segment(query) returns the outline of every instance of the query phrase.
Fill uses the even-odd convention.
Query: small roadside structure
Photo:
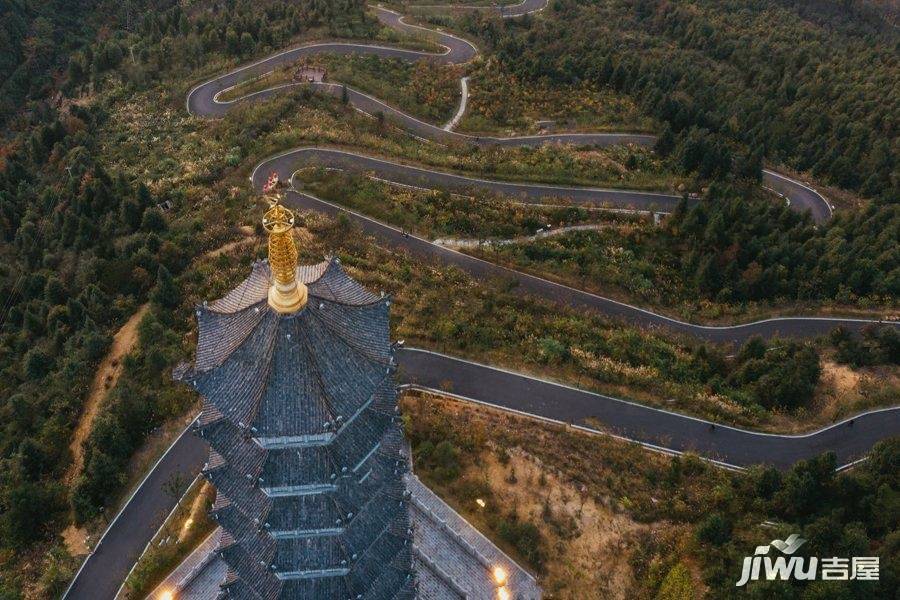
[[[322,67],[306,64],[308,63],[302,63],[297,69],[294,74],[293,79],[295,82],[316,83],[324,82],[326,75],[326,70]]]

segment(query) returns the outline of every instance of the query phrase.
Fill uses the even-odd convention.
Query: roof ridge
[[[335,335],[337,340],[354,355],[360,358],[365,362],[374,366],[383,366],[386,364],[369,358],[359,350],[349,343],[341,336]],[[318,359],[319,355],[310,348],[311,363],[317,380],[322,384],[323,378]],[[327,400],[330,408],[334,409],[334,404],[330,395],[330,390],[324,385],[320,385],[324,396]],[[332,330],[326,326],[323,320],[315,316],[314,312],[310,312],[310,316],[322,327],[327,331],[331,332]],[[374,392],[384,379],[382,376],[377,382],[371,382],[374,384],[373,393],[367,397],[367,401],[374,396]],[[346,415],[333,414],[332,418],[343,415],[346,419]]]
[[[319,284],[325,287],[330,291],[333,298],[327,298],[318,294],[312,289],[308,290],[310,296],[323,300],[327,300],[339,305],[352,306],[366,306],[375,304],[383,299],[385,296],[379,296],[368,290],[361,284],[350,276],[343,267],[338,257],[333,257],[320,277],[308,285],[315,284]],[[339,295],[329,281],[323,281],[323,278],[332,270],[342,276],[349,282],[358,286],[364,291],[372,295],[373,300],[365,302],[355,302],[343,301],[338,299]]]
[[[310,372],[315,379],[320,390],[322,398],[331,421],[334,422],[338,415],[332,399],[327,391],[327,387],[324,382],[320,369],[318,367],[318,363],[315,358],[316,354],[311,346],[308,333],[304,332],[304,334],[298,342],[302,344],[310,358],[308,362]]]
[[[204,373],[221,366],[232,354],[243,346],[266,317],[266,313],[261,312],[258,302],[233,312],[218,312],[210,310],[208,306],[200,306],[196,311],[198,318],[198,344],[194,364],[194,372]],[[243,326],[238,335],[222,340],[223,336],[219,334],[214,347],[210,347],[210,341],[205,337],[213,334],[207,328],[212,327],[220,327],[227,321],[228,326],[240,324]],[[197,368],[201,358],[206,362],[214,363],[202,369]],[[202,320],[205,314],[210,319],[205,327]],[[219,350],[221,345],[224,352],[221,356],[212,353]],[[240,320],[247,320],[243,324]],[[213,354],[207,358],[206,354]],[[201,342],[204,342],[201,349]]]
[[[272,314],[275,316],[275,327],[267,352],[265,363],[265,376],[261,384],[258,388],[259,394],[255,399],[252,410],[248,412],[246,426],[249,428],[253,422],[257,419],[262,402],[265,397],[265,393],[269,386],[269,380],[273,371],[272,367],[274,352],[277,345],[278,337],[278,331],[283,320],[281,315],[276,314],[273,310]]]
[[[361,356],[363,359],[376,364],[387,365],[391,365],[390,355],[388,361],[382,361],[370,358],[360,349],[346,338],[344,334],[339,332],[326,320],[314,311],[310,311],[310,317],[314,318],[324,329],[331,333],[343,343],[348,348],[355,354]],[[348,306],[358,307],[363,306],[372,307],[375,303],[371,305],[341,305]]]

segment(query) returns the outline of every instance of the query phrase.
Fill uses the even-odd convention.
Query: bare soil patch
[[[461,472],[452,481],[441,480],[440,469],[434,470],[417,458],[416,473],[465,518],[523,566],[530,567],[522,554],[496,529],[497,519],[529,524],[539,529],[544,560],[538,580],[548,598],[574,599],[624,599],[640,597],[656,586],[635,568],[646,569],[648,559],[665,575],[672,561],[685,556],[685,527],[663,518],[650,517],[662,503],[685,500],[697,494],[708,494],[714,481],[703,481],[703,490],[690,485],[678,492],[684,499],[665,498],[642,474],[643,469],[659,475],[667,468],[668,458],[656,456],[629,444],[481,406],[427,394],[405,394],[400,403],[413,439],[452,440],[460,456]],[[650,539],[671,551],[663,557],[642,551]],[[689,570],[695,589],[703,586],[697,570]]]
[[[122,360],[132,349],[137,339],[137,327],[149,308],[149,304],[144,304],[136,311],[114,336],[109,352],[99,365],[83,410],[82,415],[74,432],[70,447],[73,457],[73,462],[66,476],[66,482],[71,485],[80,473],[84,462],[82,446],[90,432],[101,401],[107,392],[115,386],[122,371]]]
[[[846,365],[842,365],[831,361],[824,361],[822,366],[823,370],[822,379],[826,386],[837,393],[846,393],[855,389],[859,384],[863,376]]]
[[[73,460],[65,476],[66,485],[72,486],[83,468],[84,464],[83,444],[90,433],[100,405],[107,392],[115,386],[122,371],[122,360],[132,349],[137,339],[137,327],[149,308],[149,304],[143,304],[128,320],[115,335],[109,351],[98,367],[97,372],[93,381],[78,424],[74,432],[70,446]],[[89,553],[88,534],[86,528],[70,525],[63,532],[63,539],[70,554],[77,556]]]
[[[900,371],[894,366],[881,366],[854,368],[826,359],[821,362],[822,374],[816,391],[813,409],[819,416],[816,420],[823,426],[851,417],[856,414],[878,407],[896,403],[900,387]]]
[[[515,506],[520,514],[537,524],[548,541],[553,555],[541,580],[542,586],[556,598],[627,599],[633,584],[634,574],[623,551],[638,532],[649,528],[598,503],[583,490],[557,477],[550,468],[519,448],[509,454],[509,462],[504,466],[494,454],[486,456],[484,473],[501,506]]]

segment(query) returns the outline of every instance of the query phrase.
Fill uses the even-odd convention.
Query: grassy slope
[[[821,582],[795,586],[781,582],[750,584],[751,597],[848,598],[892,598],[897,574],[896,516],[864,507],[876,496],[882,499],[897,491],[897,475],[885,466],[897,459],[897,440],[877,448],[874,463],[835,477],[820,471],[829,465],[803,464],[784,476],[771,472],[730,473],[689,457],[669,458],[611,438],[589,435],[505,413],[450,400],[408,395],[401,402],[415,460],[415,472],[463,515],[520,562],[535,571],[547,595],[563,599],[650,598],[733,598],[743,559],[754,547],[796,532],[809,541],[802,555],[843,556],[856,552],[881,556],[881,582]],[[477,497],[487,504],[482,510],[475,502]],[[814,476],[816,484],[803,483]]]

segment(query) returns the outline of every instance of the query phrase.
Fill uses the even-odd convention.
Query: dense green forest
[[[107,154],[100,137],[118,93],[164,82],[179,90],[199,65],[233,61],[286,44],[291,37],[327,22],[336,35],[360,35],[374,26],[362,13],[362,1],[316,2],[300,7],[284,2],[195,2],[187,12],[174,2],[149,0],[142,2],[37,3],[15,1],[1,4],[4,52],[0,56],[2,117],[6,126],[0,153],[0,598],[19,598],[22,582],[8,572],[33,542],[51,539],[68,520],[71,509],[77,523],[89,521],[108,509],[125,483],[127,462],[151,430],[167,419],[182,414],[194,397],[188,391],[160,385],[164,372],[181,354],[181,344],[189,319],[177,278],[196,252],[197,223],[185,213],[180,190],[150,191],[147,185],[103,166]],[[145,301],[152,308],[139,327],[139,350],[127,356],[118,386],[109,395],[84,446],[84,469],[70,489],[62,479],[71,461],[69,443],[96,366],[106,352],[115,329]],[[49,591],[65,581],[66,575],[47,573]]]
[[[93,32],[87,18],[105,3],[101,0],[4,0],[0,5],[0,126],[13,116],[26,101],[45,98],[56,90],[55,79],[68,59],[68,53],[79,47],[92,37]],[[106,1],[111,7],[116,3]]]
[[[867,298],[874,304],[889,304],[900,295],[900,204],[870,205],[860,211],[839,213],[822,228],[815,228],[807,215],[800,215],[783,205],[749,201],[738,194],[714,187],[703,201],[689,209],[682,205],[656,236],[657,248],[677,264],[684,282],[703,297],[724,301],[769,300],[831,300],[848,305]]]
[[[747,587],[749,598],[813,600],[819,598],[864,599],[893,597],[900,584],[900,515],[898,511],[898,493],[900,489],[900,443],[896,439],[875,445],[866,462],[850,472],[837,475],[835,456],[829,453],[797,464],[785,474],[772,469],[758,470],[734,478],[730,489],[704,510],[705,516],[697,523],[696,536],[703,552],[703,577],[715,597],[733,597],[735,567],[749,553],[751,536],[746,533],[766,518],[776,521],[782,530],[798,534],[807,540],[799,555],[825,557],[880,556],[880,580],[872,582],[816,582],[806,585],[776,581],[762,582]],[[682,475],[672,468],[676,481]]]
[[[611,86],[634,97],[645,111],[671,127],[679,154],[690,138],[709,137],[701,165],[707,176],[721,176],[729,170],[741,171],[760,157],[804,171],[832,184],[891,202],[900,199],[900,152],[897,116],[900,112],[900,56],[897,51],[900,37],[896,29],[848,3],[765,0],[695,0],[677,3],[660,0],[552,0],[547,18],[500,21],[475,14],[466,17],[465,26],[493,46],[503,67],[526,79],[566,83],[585,81]]]
[[[0,417],[0,537],[4,546],[19,546],[42,536],[46,525],[61,515],[67,504],[67,491],[59,481],[69,461],[68,442],[96,363],[108,348],[110,328],[137,306],[159,282],[182,270],[187,261],[186,239],[177,241],[157,203],[163,199],[113,173],[108,173],[94,158],[98,150],[91,132],[103,121],[103,111],[73,108],[64,115],[47,112],[46,123],[36,126],[25,144],[5,157],[0,177],[0,296],[3,300],[0,329]],[[146,418],[141,435],[156,419]]]
[[[317,27],[324,27],[328,34],[339,37],[362,36],[373,33],[374,21],[365,17],[363,0],[345,0],[321,1],[299,4],[274,0],[259,2],[242,1],[199,3],[186,10],[177,4],[168,10],[143,11],[134,27],[120,30],[73,54],[68,63],[66,86],[70,88],[96,82],[108,71],[135,89],[142,89],[160,77],[191,77],[195,71],[217,61],[252,56],[267,48],[272,50],[286,46],[294,36]]]
[[[690,206],[685,200],[661,226],[647,225],[616,230],[577,231],[524,243],[488,246],[479,250],[486,258],[559,277],[592,290],[622,289],[632,299],[657,306],[696,310],[699,301],[739,309],[753,303],[764,306],[826,305],[851,306],[872,310],[891,309],[900,293],[900,204],[869,204],[855,211],[840,211],[826,224],[816,227],[808,216],[796,212],[786,205],[752,197],[744,188],[713,183],[704,198]]]
[[[278,48],[302,31],[325,24],[332,35],[350,37],[372,32],[373,22],[363,17],[361,0],[322,0],[300,4],[275,0],[252,2],[247,0],[209,1],[190,3],[186,9],[175,0],[55,0],[47,2],[32,0],[4,0],[0,5],[0,126],[14,116],[22,116],[22,107],[39,109],[39,103],[52,98],[60,88],[70,97],[93,90],[109,71],[118,71],[126,82],[137,87],[144,86],[163,73],[187,74],[188,70],[201,66],[217,53],[232,57],[249,56],[263,48]],[[29,127],[27,120],[20,128]]]
[[[165,369],[183,354],[181,346],[189,322],[182,276],[195,252],[198,226],[179,191],[131,179],[103,164],[109,150],[99,140],[113,103],[160,83],[181,103],[184,90],[202,73],[281,47],[317,27],[325,37],[367,37],[378,29],[361,0],[177,2],[173,0],[0,1],[0,207],[0,558],[5,569],[37,541],[53,538],[71,513],[80,524],[108,510],[123,487],[128,460],[153,427],[184,411],[193,396],[160,388]],[[609,85],[634,96],[646,111],[669,125],[658,150],[686,170],[715,181],[702,203],[680,209],[651,240],[703,297],[732,301],[777,297],[794,299],[895,298],[900,294],[898,185],[896,40],[863,10],[854,21],[820,6],[767,2],[671,4],[653,2],[585,4],[554,0],[548,21],[501,21],[471,17],[466,24],[495,46],[504,67],[524,78]],[[697,378],[747,404],[782,410],[804,405],[820,378],[819,357],[811,346],[791,343],[774,349],[755,340],[728,363],[719,349],[696,346],[682,379]],[[861,212],[842,215],[818,230],[808,219],[765,201],[743,201],[746,181],[757,179],[763,156],[879,199]],[[85,468],[71,489],[61,481],[70,460],[69,441],[94,371],[122,320],[144,302],[152,306],[139,331],[139,349],[126,359],[123,374],[85,445]],[[857,365],[897,362],[897,339],[876,331],[858,339],[838,332],[831,338],[841,362]],[[863,502],[845,490],[844,477],[825,482],[829,513],[810,513],[844,527],[845,513]],[[549,363],[565,361],[568,349],[549,337],[540,342]],[[18,598],[20,583],[0,578],[0,598]],[[867,499],[884,482],[861,470]],[[870,527],[871,540],[884,538],[884,524]],[[765,20],[773,16],[788,17],[772,29]],[[791,473],[777,488],[794,489]]]

